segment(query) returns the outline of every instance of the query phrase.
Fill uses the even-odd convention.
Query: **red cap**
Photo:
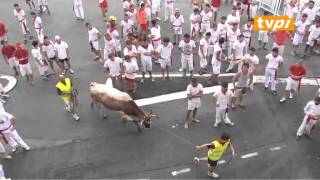
[[[24,47],[23,43],[16,43],[16,48],[24,48]]]

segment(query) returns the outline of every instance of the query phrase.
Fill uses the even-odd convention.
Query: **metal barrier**
[[[282,12],[280,12],[281,7],[282,8],[284,1],[285,0],[259,0],[259,9],[262,9],[274,15],[282,15]]]

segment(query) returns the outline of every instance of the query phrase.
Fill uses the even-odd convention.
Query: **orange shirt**
[[[144,9],[140,9],[138,13],[138,22],[140,25],[144,25],[148,23],[147,22],[145,11]]]

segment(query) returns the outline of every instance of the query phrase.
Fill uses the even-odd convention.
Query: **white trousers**
[[[43,44],[44,36],[43,32],[43,28],[39,29],[35,29],[39,43],[42,44]]]
[[[308,122],[308,115],[306,115],[303,120],[297,132],[297,136],[301,136],[305,133],[310,134],[311,132],[311,131],[317,122],[317,120],[309,120]]]
[[[228,114],[226,111],[226,109],[222,108],[216,108],[216,117],[215,124],[219,124],[220,123],[223,121],[227,124],[231,124],[231,120],[229,119]]]
[[[165,5],[165,20],[166,22],[169,18],[170,17],[173,15],[173,5]]]
[[[7,142],[12,148],[16,148],[19,145],[23,147],[27,147],[28,146],[20,136],[16,130],[17,129],[15,129],[11,126],[12,127],[7,130],[3,131],[2,133]]]
[[[84,14],[83,5],[74,5],[74,11],[77,18],[85,19],[84,18]]]
[[[232,49],[234,42],[229,41],[228,44],[228,58],[231,59],[232,59]]]
[[[276,71],[277,71],[276,69],[272,69],[267,67],[265,70],[265,87],[268,87],[270,82],[271,84],[271,90],[274,91],[276,90],[276,82],[277,84],[276,75]]]

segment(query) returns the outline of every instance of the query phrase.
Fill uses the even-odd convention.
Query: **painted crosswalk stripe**
[[[172,176],[174,176],[185,173],[189,172],[192,170],[189,168],[184,168],[186,169],[176,170],[178,171],[173,171],[171,172]]]
[[[258,152],[256,152],[247,154],[241,156],[242,159],[250,158],[258,155]]]

